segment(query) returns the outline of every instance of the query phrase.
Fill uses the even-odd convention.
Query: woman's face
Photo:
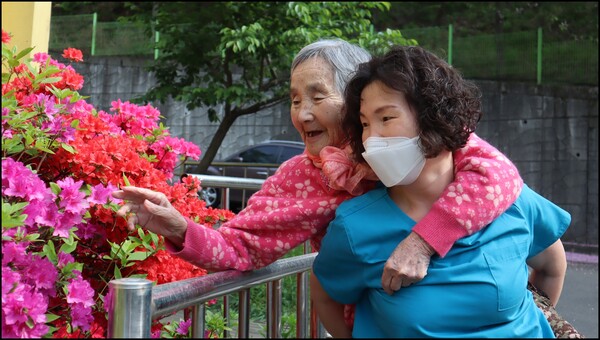
[[[370,137],[403,137],[412,138],[418,136],[418,128],[416,118],[416,113],[409,104],[404,93],[391,89],[379,81],[374,81],[365,87],[361,94],[360,119],[363,129],[362,138],[363,142]]]
[[[290,92],[291,106],[291,118],[294,126],[300,134],[306,146],[308,153],[317,157],[322,148],[329,145],[338,146],[341,141],[341,112],[343,105],[342,94],[338,93],[334,85],[333,72],[330,65],[320,58],[311,58],[298,65],[291,74]]]

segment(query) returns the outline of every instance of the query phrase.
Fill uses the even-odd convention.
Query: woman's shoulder
[[[277,175],[278,176],[284,178],[289,178],[298,177],[305,178],[318,176],[319,178],[321,174],[321,169],[317,168],[306,154],[302,153],[293,157],[282,163],[273,176]]]
[[[370,213],[374,210],[376,212],[381,207],[379,204],[381,200],[384,200],[387,195],[387,188],[382,185],[364,194],[350,199],[342,203],[337,210],[336,213],[339,216],[347,216],[358,213]]]

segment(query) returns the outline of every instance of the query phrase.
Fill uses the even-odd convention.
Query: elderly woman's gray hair
[[[356,70],[359,64],[370,60],[372,55],[364,49],[341,39],[336,38],[319,40],[306,46],[300,50],[294,59],[291,66],[291,73],[299,65],[307,60],[315,57],[319,57],[331,65],[334,77],[335,87],[341,95],[344,93],[345,86]]]

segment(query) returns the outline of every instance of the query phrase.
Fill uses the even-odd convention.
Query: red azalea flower
[[[62,55],[63,57],[72,61],[78,62],[82,62],[83,60],[83,56],[82,52],[78,49],[72,48],[68,48],[64,50]]]
[[[66,69],[62,73],[63,80],[66,86],[72,90],[76,91],[81,89],[83,85],[84,81],[83,76],[82,76],[73,70]]]
[[[9,43],[11,39],[12,35],[7,32],[5,32],[2,28],[2,43]]]

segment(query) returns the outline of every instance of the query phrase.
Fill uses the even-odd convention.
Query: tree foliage
[[[160,33],[159,58],[151,68],[158,82],[141,100],[166,102],[169,98],[186,103],[188,109],[205,108],[211,121],[220,121],[219,126],[209,146],[204,152],[200,167],[206,169],[213,159],[227,132],[237,118],[254,113],[283,102],[288,98],[290,67],[294,55],[304,46],[321,38],[338,37],[359,44],[374,53],[379,53],[393,44],[417,44],[404,38],[399,30],[375,31],[371,22],[373,12],[390,10],[389,3],[379,2],[164,2],[132,4],[130,8],[137,8],[138,14],[132,18],[145,23]]]
[[[491,34],[535,30],[540,27],[543,29],[545,39],[560,40],[598,40],[598,2],[528,2],[393,2],[390,11],[378,13],[375,18],[376,27],[392,27],[400,29],[453,25],[465,34],[476,34],[487,33]]]

